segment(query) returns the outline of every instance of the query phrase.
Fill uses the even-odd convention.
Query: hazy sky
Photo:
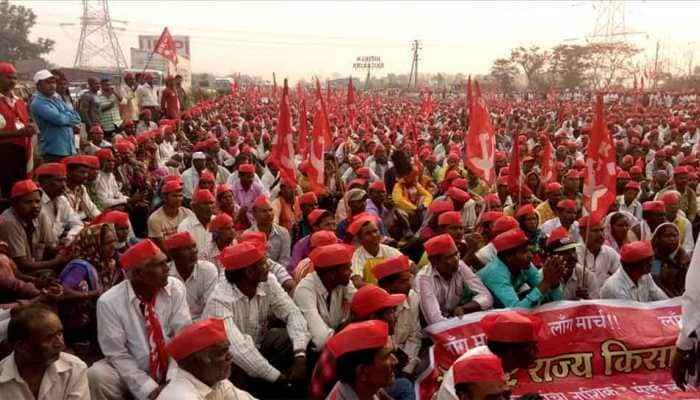
[[[173,35],[190,35],[192,71],[220,74],[242,72],[270,79],[273,70],[279,79],[286,76],[293,80],[314,75],[327,76],[333,73],[361,75],[351,69],[356,56],[367,55],[380,56],[385,65],[382,73],[408,73],[411,65],[411,41],[418,38],[424,42],[418,72],[487,73],[494,58],[507,56],[512,47],[533,44],[548,48],[565,40],[593,34],[596,18],[593,4],[587,1],[521,2],[396,2],[298,2],[160,1],[110,0],[112,19],[128,21],[125,31],[117,33],[128,62],[130,47],[138,47],[137,36],[141,34],[159,35],[165,25]],[[646,33],[634,37],[635,43],[648,49],[644,56],[651,60],[656,40],[662,43],[662,57],[678,60],[690,58],[691,51],[698,47],[693,41],[700,36],[700,25],[694,21],[700,13],[700,2],[625,2],[626,30]],[[52,37],[57,43],[48,60],[63,66],[72,66],[80,33],[79,26],[60,26],[61,23],[77,23],[82,10],[81,1],[10,1],[31,7],[39,17],[31,36]],[[677,63],[687,65],[687,61]]]

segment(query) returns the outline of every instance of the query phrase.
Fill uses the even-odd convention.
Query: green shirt
[[[500,258],[496,257],[483,268],[476,273],[493,295],[495,308],[531,308],[548,301],[559,300],[562,298],[562,291],[560,287],[554,288],[549,291],[547,295],[543,295],[538,288],[543,279],[540,271],[531,264],[528,268],[521,271],[514,277],[511,275],[510,271]],[[526,282],[531,288],[521,300],[517,290],[522,287]]]

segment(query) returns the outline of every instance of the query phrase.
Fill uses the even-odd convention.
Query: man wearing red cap
[[[651,242],[647,241],[636,241],[624,245],[621,250],[621,258],[622,268],[618,269],[611,277],[607,279],[601,288],[600,293],[600,297],[604,299],[609,299],[628,300],[640,302],[648,302],[668,299],[668,296],[656,284],[650,274],[654,253]]]
[[[148,110],[152,114],[152,118],[156,121],[160,119],[160,112],[157,89],[153,85],[153,76],[150,72],[146,72],[141,75],[138,87],[135,92],[138,106],[141,112]]]
[[[153,120],[153,115],[151,109],[144,109],[139,113],[140,117],[136,125],[136,134],[140,135],[143,133],[151,131],[157,128],[157,124]]]
[[[515,228],[498,235],[493,239],[493,244],[497,252],[497,257],[476,273],[493,295],[495,306],[501,308],[511,308],[515,307],[528,308],[533,308],[545,302],[560,300],[562,296],[560,281],[563,271],[563,260],[557,256],[549,257],[545,262],[541,272],[531,262],[531,256],[528,238],[520,228]],[[524,296],[521,290],[525,283],[531,288]]]
[[[195,190],[197,189],[199,180],[202,173],[206,172],[206,155],[200,151],[192,153],[191,167],[182,172],[181,176],[183,184],[183,194],[186,199],[190,200]]]
[[[562,198],[562,186],[556,182],[549,182],[544,189],[547,196],[547,200],[543,202],[536,207],[536,210],[539,216],[540,225],[541,225],[550,220],[556,218],[555,210],[557,205]]]
[[[247,390],[268,392],[276,387],[270,387],[269,382],[297,382],[306,376],[306,364],[305,353],[310,337],[306,321],[301,312],[269,271],[266,261],[266,249],[263,242],[250,240],[227,247],[220,255],[221,262],[225,269],[225,280],[220,280],[205,307],[202,317],[212,317],[224,319],[230,343],[235,365],[242,370],[240,375],[235,373],[234,378],[241,381],[239,386]],[[273,317],[286,324],[286,329],[269,327],[269,321]]]
[[[256,198],[262,194],[267,194],[266,190],[261,184],[253,164],[240,164],[236,173],[231,174],[227,182],[231,186],[236,204],[240,207],[238,219],[242,220],[246,219],[251,226],[254,220],[253,209],[253,204]]]
[[[663,193],[661,200],[665,205],[665,216],[666,220],[674,224],[678,228],[680,239],[680,244],[688,255],[691,256],[695,245],[695,241],[693,237],[693,226],[680,209],[680,205],[681,197],[680,193],[674,190],[670,190]]]
[[[129,197],[123,194],[114,174],[115,164],[115,158],[111,148],[104,148],[95,153],[99,159],[101,167],[94,184],[94,188],[98,202],[102,208],[124,208],[130,201]]]
[[[385,393],[381,398],[378,394],[381,390],[393,384],[395,380],[394,370],[397,360],[392,352],[389,337],[389,327],[385,322],[376,320],[352,323],[328,341],[328,348],[336,360],[336,370],[339,381],[326,399],[334,400],[368,399],[377,400],[387,397]]]
[[[653,233],[658,226],[666,221],[666,205],[663,201],[660,200],[656,201],[645,201],[642,205],[642,215],[643,219],[636,225],[633,225],[631,229],[632,233],[640,240],[651,240]]]
[[[162,248],[164,237],[176,232],[180,223],[186,219],[196,215],[189,209],[182,206],[183,197],[181,181],[177,178],[163,183],[160,190],[162,201],[162,205],[148,217],[148,237]]]
[[[368,189],[368,198],[366,201],[365,211],[375,215],[386,224],[387,219],[390,218],[391,210],[385,206],[387,195],[386,187],[383,181],[376,181],[371,183]]]
[[[0,172],[0,192],[3,197],[7,198],[13,183],[26,177],[28,157],[32,157],[28,150],[31,146],[31,137],[36,134],[36,129],[31,123],[26,103],[14,95],[13,90],[17,82],[16,70],[12,64],[6,63],[0,63],[0,158],[4,164]]]
[[[577,243],[566,228],[562,227],[558,227],[552,231],[547,239],[545,249],[547,257],[554,256],[560,256],[564,263],[561,284],[563,295],[562,300],[595,299],[599,297],[599,287],[595,275],[590,269],[586,270],[579,264],[576,252]]]
[[[371,160],[368,159],[369,162],[367,164],[369,168],[371,173],[375,175],[379,181],[383,182],[387,170],[392,166],[388,159],[387,154],[386,148],[382,144],[378,144],[374,150],[374,155]]]
[[[73,209],[83,221],[89,221],[95,218],[101,211],[95,204],[91,198],[85,185],[88,180],[89,174],[92,167],[92,162],[96,160],[95,156],[79,155],[67,157],[62,161],[66,166],[67,172],[66,189],[64,195]]]
[[[271,203],[274,215],[274,223],[284,228],[289,231],[294,223],[301,216],[300,208],[296,194],[297,185],[295,183],[286,181],[285,179],[281,179],[279,186],[279,191],[277,196]]]
[[[420,270],[415,279],[417,290],[420,296],[420,306],[427,323],[431,324],[442,321],[453,316],[460,316],[468,313],[490,309],[493,303],[493,299],[487,288],[468,266],[460,260],[459,252],[453,239],[449,234],[442,234],[432,238],[423,244],[430,264]]]
[[[688,167],[684,166],[679,166],[674,169],[673,179],[674,183],[673,188],[680,193],[680,209],[684,212],[687,219],[692,222],[694,221],[697,214],[697,196],[695,190],[689,184],[688,186],[689,174]]]
[[[166,77],[165,82],[166,87],[163,90],[161,94],[161,106],[162,114],[164,118],[175,119],[179,118],[181,106],[180,103],[179,98],[175,89],[175,84],[174,77],[170,75]]]
[[[92,400],[112,400],[123,399],[130,394],[137,399],[154,399],[176,372],[176,364],[169,362],[165,344],[192,321],[187,304],[186,287],[178,280],[168,276],[167,258],[154,243],[146,239],[128,249],[119,259],[127,279],[102,294],[97,303],[97,325],[99,344],[105,358],[93,364],[88,371]]]
[[[311,234],[313,230],[308,220],[309,213],[318,208],[318,199],[314,192],[306,192],[299,196],[298,198],[301,215],[295,222],[290,230],[290,234],[292,245],[293,247],[302,238]]]
[[[619,206],[619,211],[624,212],[628,212],[636,218],[638,222],[642,221],[642,205],[638,200],[641,189],[640,184],[635,181],[630,181],[625,186],[623,190],[623,194],[617,197],[617,202]]]
[[[42,269],[58,269],[63,268],[68,260],[66,256],[60,255],[52,259],[47,259],[47,252],[54,250],[50,245],[58,243],[48,217],[41,209],[41,194],[39,188],[30,180],[24,180],[14,184],[10,194],[11,206],[0,215],[0,239],[8,244],[9,251],[8,256],[12,258],[21,272],[26,274],[30,274]]]
[[[171,357],[176,360],[179,368],[176,378],[165,387],[158,398],[160,400],[202,399],[245,400],[255,400],[250,394],[235,387],[228,379],[231,372],[231,365],[233,359],[229,350],[230,344],[227,338],[224,323],[219,319],[207,319],[193,324],[185,328],[167,345],[166,350]]]
[[[363,213],[356,216],[351,224],[347,228],[348,233],[354,237],[359,245],[354,252],[352,259],[352,274],[351,278],[355,287],[359,288],[368,283],[376,284],[376,279],[372,273],[372,267],[387,258],[401,255],[400,251],[393,247],[381,243],[381,235],[379,229],[377,218],[374,214],[367,213]]]
[[[53,230],[54,235],[58,240],[58,244],[65,244],[70,243],[83,227],[83,223],[76,212],[71,207],[64,195],[66,180],[66,168],[64,164],[58,163],[45,163],[34,170],[34,175],[38,182],[41,189],[41,194],[42,212],[48,217],[49,223]]]
[[[352,247],[341,244],[333,244],[315,248],[309,256],[314,265],[314,271],[302,279],[296,287],[293,298],[307,321],[314,348],[318,351],[322,349],[328,339],[349,317],[347,306],[357,290],[350,280],[351,270]]]
[[[306,219],[312,228],[311,233],[303,237],[294,245],[289,263],[286,268],[290,271],[294,271],[302,259],[306,258],[310,253],[312,249],[311,240],[313,234],[322,231],[328,231],[335,232],[336,227],[334,215],[325,209],[316,208],[308,214]]]
[[[620,268],[620,257],[616,251],[605,243],[603,226],[601,221],[594,219],[592,220],[589,215],[578,220],[580,232],[583,243],[579,243],[577,247],[577,254],[578,262],[582,265],[584,270],[590,270],[596,275],[597,287],[601,288],[604,282]]]
[[[193,215],[187,217],[178,225],[177,232],[190,232],[195,240],[197,249],[202,252],[207,248],[212,239],[211,233],[208,229],[208,225],[212,218],[215,204],[215,199],[211,191],[204,189],[199,189],[192,195],[191,206]]]
[[[506,381],[506,376],[503,370],[501,359],[492,354],[472,354],[458,358],[448,370],[442,382],[436,400],[460,399],[483,400],[510,399],[510,389]]]
[[[166,251],[172,261],[169,264],[169,275],[181,281],[186,286],[187,302],[193,322],[199,320],[207,300],[213,291],[218,280],[219,272],[215,265],[206,260],[198,260],[198,254],[196,244],[190,232],[179,232],[166,237],[164,245]]]
[[[253,204],[253,211],[255,223],[247,230],[250,232],[261,232],[265,234],[267,238],[267,249],[268,257],[274,261],[286,267],[289,263],[291,254],[291,241],[288,230],[274,222],[274,213],[271,202],[267,196],[263,194],[257,197]]]
[[[486,265],[493,260],[498,255],[493,243],[493,239],[500,234],[511,229],[517,228],[520,226],[518,221],[511,216],[502,215],[494,220],[492,228],[492,239],[475,253],[475,261],[479,261],[481,265],[474,265],[478,269]]]
[[[549,235],[553,231],[559,227],[563,227],[568,230],[572,237],[576,241],[581,241],[578,223],[576,220],[577,211],[576,206],[577,206],[575,201],[569,199],[559,200],[554,209],[556,210],[556,217],[543,224],[540,228],[545,235]]]
[[[222,212],[213,217],[209,224],[209,228],[208,228],[212,235],[212,240],[208,247],[199,253],[199,259],[208,261],[218,267],[220,271],[224,269],[220,262],[219,255],[224,248],[232,244],[236,237],[236,233],[234,229],[234,222],[231,216],[226,213]]]

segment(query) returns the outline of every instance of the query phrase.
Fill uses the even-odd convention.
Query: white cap
[[[38,83],[40,81],[50,78],[54,77],[54,75],[48,70],[45,69],[37,71],[34,75],[33,78],[34,83]]]
[[[192,154],[192,160],[204,160],[206,159],[206,155],[202,152],[196,152]]]

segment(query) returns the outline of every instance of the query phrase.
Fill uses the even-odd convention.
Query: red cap
[[[351,180],[348,185],[349,188],[358,187],[363,187],[366,185],[367,181],[366,179],[359,178]]]
[[[631,177],[629,173],[629,172],[622,170],[618,172],[616,176],[617,179],[630,179]]]
[[[106,211],[97,216],[93,221],[92,224],[107,223],[122,227],[130,227],[129,216],[126,212],[115,210],[111,211]]]
[[[560,184],[556,182],[551,182],[547,184],[545,190],[546,193],[550,193],[561,190],[562,188],[561,184]]]
[[[149,239],[144,239],[128,249],[122,254],[119,260],[122,268],[126,271],[155,256],[162,253],[159,247]]]
[[[4,62],[0,62],[0,74],[16,74],[16,70],[12,63]]]
[[[447,200],[434,200],[428,208],[428,212],[432,214],[438,214],[449,211],[454,211],[454,206],[451,201]]]
[[[316,224],[323,216],[328,215],[332,215],[330,212],[324,209],[317,208],[317,209],[312,210],[309,214],[307,218],[308,221],[311,226],[316,225]]]
[[[94,125],[90,128],[89,133],[98,133],[103,134],[104,132],[100,125]]]
[[[317,197],[315,193],[313,192],[307,192],[302,194],[299,198],[299,203],[300,205],[313,204],[318,203]]]
[[[350,308],[354,316],[359,319],[365,318],[373,313],[391,307],[395,307],[405,302],[406,296],[402,294],[397,294],[391,295],[385,290],[373,284],[369,284],[362,287],[356,292],[352,298]]]
[[[12,186],[10,198],[12,199],[23,196],[29,193],[39,191],[39,189],[35,183],[30,179],[19,181]]]
[[[514,217],[504,215],[494,221],[492,228],[493,233],[497,235],[512,229],[519,227],[519,223]]]
[[[240,243],[226,247],[219,256],[219,259],[225,270],[236,270],[248,267],[262,260],[266,255],[267,250],[265,246],[256,241],[244,241]]]
[[[484,202],[490,207],[497,207],[501,206],[501,201],[497,193],[489,193],[483,197]]]
[[[459,173],[457,171],[451,170],[447,172],[443,180],[444,181],[449,181],[460,177]]]
[[[268,196],[264,194],[259,194],[254,200],[253,204],[253,208],[257,207],[266,206],[270,206],[271,204],[270,200]]]
[[[202,182],[215,182],[215,176],[209,171],[204,171],[200,176],[199,181]]]
[[[357,155],[353,155],[350,159],[349,162],[352,163],[362,163],[362,159],[358,156]]]
[[[505,383],[506,378],[500,358],[492,354],[478,354],[472,356],[460,358],[452,365],[454,381],[455,384],[470,383],[492,382]]]
[[[631,181],[626,184],[624,189],[633,189],[638,191],[642,189],[641,188],[638,182],[634,181]]]
[[[516,218],[522,217],[532,213],[536,213],[534,206],[531,204],[527,204],[520,207],[515,214]]]
[[[499,218],[503,216],[503,212],[497,211],[487,211],[482,214],[481,218],[481,222],[493,222]]]
[[[337,237],[333,231],[323,230],[312,233],[310,239],[310,244],[312,248],[315,248],[328,245],[337,244],[338,242]]]
[[[455,178],[451,183],[452,187],[455,187],[464,191],[468,191],[468,184],[466,179],[462,178]]]
[[[103,148],[96,152],[95,155],[96,156],[101,160],[114,160],[114,155],[111,149],[105,148]]]
[[[578,220],[580,229],[581,228],[588,228],[589,226],[594,227],[598,227],[602,225],[601,217],[597,217],[591,218],[592,217],[589,215],[584,216]]]
[[[643,210],[645,212],[650,212],[665,213],[666,211],[666,207],[664,202],[662,201],[647,201],[642,204]]]
[[[632,166],[629,171],[632,175],[632,173],[636,173],[641,174],[642,172],[642,168],[639,166]]]
[[[346,354],[363,350],[384,348],[389,343],[389,328],[386,322],[378,320],[370,320],[366,321],[348,324],[344,329],[334,335],[327,341],[326,347],[336,360],[343,355]]]
[[[65,177],[66,175],[66,167],[63,163],[58,163],[52,162],[54,163],[46,163],[41,165],[34,170],[34,177],[46,176],[50,176]]]
[[[114,145],[114,149],[119,153],[126,153],[130,152],[134,150],[134,147],[132,143],[128,141],[124,140],[118,140]]]
[[[676,202],[680,201],[680,195],[678,192],[674,191],[667,191],[661,196],[660,200],[665,204],[671,203],[672,202]]]
[[[368,189],[371,190],[377,190],[386,191],[386,187],[384,182],[382,181],[375,181],[370,184]]]
[[[461,217],[461,213],[457,211],[448,211],[441,214],[438,218],[438,226],[453,225],[463,225],[462,219]]]
[[[347,226],[347,232],[354,236],[358,235],[357,234],[366,223],[371,222],[377,224],[378,220],[374,214],[368,212],[364,212],[359,214],[353,218],[351,223]]]
[[[623,246],[620,253],[622,263],[623,262],[628,263],[635,263],[654,256],[654,251],[650,241],[635,241],[624,245]]]
[[[514,228],[498,235],[494,238],[492,242],[498,253],[499,252],[510,250],[522,246],[528,243],[528,239],[524,232],[519,228]]]
[[[172,234],[166,237],[164,243],[164,247],[166,251],[170,251],[176,249],[196,244],[192,236],[189,231],[185,231]]]
[[[161,188],[161,194],[166,194],[171,192],[178,191],[183,189],[182,184],[182,183],[176,180],[171,180],[166,182],[165,182]]]
[[[683,174],[687,174],[688,172],[688,171],[687,167],[683,166],[679,166],[674,168],[673,173],[675,175]]]
[[[509,178],[507,175],[503,175],[497,178],[497,185],[502,186],[507,186],[509,183]]]
[[[255,173],[255,167],[251,164],[241,164],[240,166],[239,164],[238,171],[240,173]]]
[[[206,319],[194,323],[184,328],[166,345],[165,350],[171,357],[177,361],[181,360],[192,354],[211,346],[218,344],[227,340],[227,337],[223,320],[219,319]]]
[[[426,241],[423,245],[428,256],[440,255],[448,252],[456,250],[456,245],[453,238],[448,234],[441,234],[434,237]]]
[[[227,184],[220,184],[216,186],[215,191],[217,197],[224,193],[228,192],[232,192],[232,187]]]
[[[191,204],[196,204],[209,202],[214,203],[215,199],[213,195],[210,190],[204,189],[197,189],[199,190],[195,191],[193,195],[192,194]]]
[[[313,263],[316,269],[346,264],[350,264],[354,250],[354,247],[343,244],[333,244],[329,245],[323,246],[314,249],[310,254],[309,257]]]
[[[567,209],[576,211],[577,207],[576,201],[569,199],[564,199],[566,200],[561,200],[557,203],[556,207],[559,209]]]
[[[505,312],[492,313],[488,314],[481,319],[480,326],[486,335],[488,340],[502,342],[537,342],[542,322],[539,318],[516,311],[503,311]]]
[[[409,271],[409,258],[404,255],[399,255],[401,256],[396,256],[385,259],[373,267],[372,272],[376,279],[380,280],[385,277],[403,272]]]
[[[365,167],[358,168],[356,172],[356,175],[361,178],[365,178],[365,179],[369,178],[370,173],[369,168],[365,166]]]
[[[466,192],[460,189],[453,186],[448,189],[446,194],[453,200],[458,202],[465,203],[471,199],[470,195]]]
[[[559,227],[552,230],[546,241],[546,246],[548,247],[556,243],[561,242],[565,239],[572,240],[568,230],[562,226]]]
[[[460,159],[460,155],[456,153],[453,152],[449,154],[447,158],[447,161],[453,162],[461,160]]]
[[[214,232],[219,230],[225,227],[229,226],[233,227],[233,221],[232,217],[227,214],[222,212],[214,217],[209,224],[209,231]]]
[[[92,168],[96,165],[99,167],[99,160],[96,156],[80,155],[74,155],[64,158],[61,162],[67,166],[72,165],[80,165]]]

